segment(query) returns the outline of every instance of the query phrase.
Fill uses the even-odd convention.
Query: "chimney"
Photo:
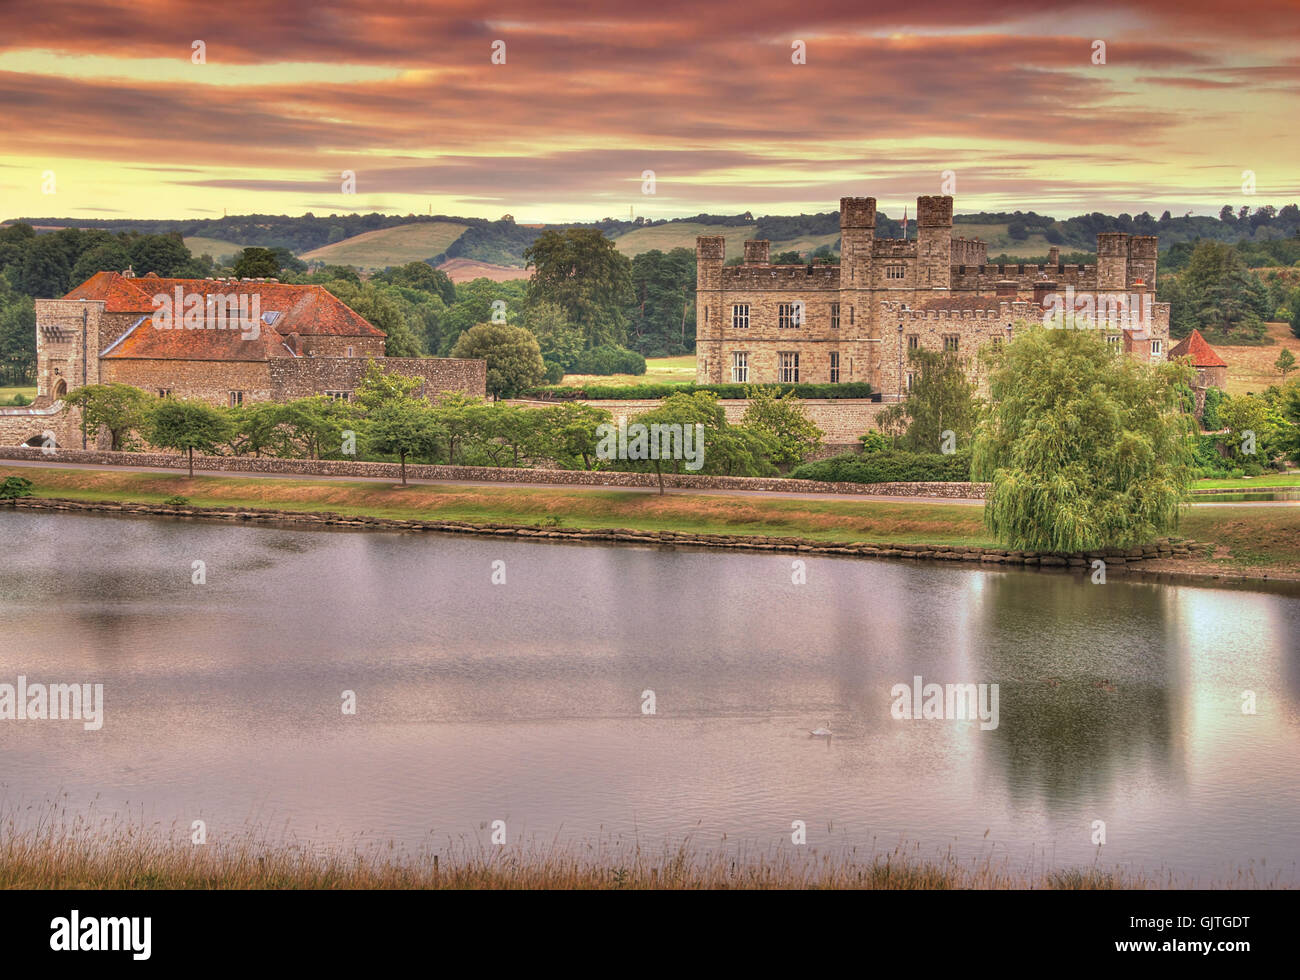
[[[1046,306],[1048,295],[1056,292],[1057,286],[1056,281],[1044,280],[1034,282],[1033,291],[1034,303],[1041,308]]]
[[[1051,246],[1049,249],[1048,264],[1050,265],[1059,267],[1060,263],[1060,249],[1056,246]]]
[[[128,268],[121,273],[122,277],[131,279],[135,278],[135,274],[132,266],[128,266]]]
[[[1017,294],[1017,282],[1014,280],[1000,280],[995,283],[996,297],[1009,297],[1014,298]]]
[[[770,260],[769,256],[770,242],[766,240],[746,240],[744,244],[744,265],[770,265]]]

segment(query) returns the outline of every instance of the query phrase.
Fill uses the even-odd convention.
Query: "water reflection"
[[[792,556],[525,543],[484,538],[282,530],[87,516],[2,514],[0,683],[15,676],[105,683],[106,726],[92,739],[65,727],[0,722],[0,795],[6,802],[40,800],[62,786],[73,801],[141,805],[163,822],[203,814],[219,825],[272,816],[310,837],[362,832],[412,842],[434,833],[460,834],[504,813],[542,835],[637,831],[644,838],[780,842],[796,816],[822,829],[811,843],[853,846],[900,836],[976,854],[992,840],[1016,855],[1048,851],[1056,864],[1091,863],[1090,820],[1108,820],[1113,860],[1218,875],[1254,858],[1290,867],[1299,835],[1300,601],[1280,595],[1112,580],[1094,587],[1086,576],[807,557],[807,584],[791,582]],[[917,675],[936,683],[998,683],[1001,717],[993,732],[969,722],[892,720],[890,688]],[[345,720],[339,709],[341,691],[356,691],[360,713]],[[1241,691],[1257,692],[1258,714],[1241,715]],[[191,561],[206,562],[207,585],[190,585]],[[641,715],[641,692],[655,691],[657,715]],[[491,562],[505,561],[507,584],[491,585]],[[808,730],[829,722],[833,740],[808,739]]]

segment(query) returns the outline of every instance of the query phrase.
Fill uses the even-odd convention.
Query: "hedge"
[[[560,386],[552,385],[536,387],[523,392],[523,397],[556,400],[578,399],[597,400],[654,399],[667,397],[673,394],[706,391],[715,393],[719,398],[745,399],[753,385],[741,384],[649,383],[623,386]],[[805,383],[763,385],[784,392],[792,391],[799,398],[834,399],[860,399],[872,397],[872,385],[865,383],[817,384]]]
[[[886,450],[862,455],[849,453],[801,465],[790,472],[790,478],[834,482],[862,483],[915,482],[970,482],[971,454],[969,450],[962,450],[952,454],[916,453],[900,450]]]

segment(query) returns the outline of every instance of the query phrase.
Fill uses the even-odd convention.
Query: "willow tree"
[[[1098,331],[1039,328],[1025,330],[1008,343],[990,378],[990,407],[981,424],[974,446],[973,478],[992,482],[985,506],[985,522],[999,540],[1011,548],[1050,551],[1074,551],[1133,546],[1175,528],[1192,480],[1194,420],[1183,408],[1179,386],[1191,382],[1191,369],[1179,364],[1142,365],[1105,341]]]

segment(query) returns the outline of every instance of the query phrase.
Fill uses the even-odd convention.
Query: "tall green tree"
[[[753,386],[748,389],[746,407],[741,425],[770,437],[776,447],[769,457],[773,463],[780,465],[796,465],[821,446],[823,431],[809,418],[805,403],[795,396],[792,390],[784,393],[777,386]]]
[[[281,271],[281,266],[274,252],[270,249],[258,247],[248,247],[243,250],[234,263],[233,270],[235,276],[241,278],[278,277]]]
[[[220,446],[228,442],[231,434],[231,422],[227,412],[201,401],[164,398],[157,401],[150,412],[145,428],[147,441],[153,445],[186,453],[188,457],[189,478],[193,479],[193,460],[195,451],[205,454],[215,454]]]
[[[120,383],[90,385],[77,388],[64,396],[65,413],[75,407],[81,410],[83,432],[97,433],[102,425],[111,434],[111,449],[116,452],[127,448],[131,432],[145,429],[156,398],[141,389]]]
[[[368,415],[366,427],[367,438],[370,448],[379,453],[397,455],[400,461],[401,483],[406,486],[406,463],[408,456],[433,456],[439,441],[439,431],[430,406],[422,400],[387,401]]]
[[[1010,341],[990,378],[990,405],[974,443],[974,478],[992,481],[985,505],[985,521],[1001,543],[1013,548],[1054,551],[1076,551],[1141,544],[1177,526],[1180,506],[1188,493],[1192,477],[1195,425],[1183,405],[1181,388],[1192,380],[1191,368],[1177,364],[1144,365],[1113,350],[1096,331],[1029,328]]]
[[[481,358],[487,361],[487,391],[496,398],[513,396],[541,381],[545,375],[545,368],[537,339],[529,330],[506,323],[483,323],[472,328],[462,335],[452,350],[451,355],[457,358]]]
[[[625,308],[633,299],[630,260],[616,250],[614,242],[597,229],[573,228],[562,231],[546,230],[523,252],[527,265],[534,270],[528,286],[529,304],[545,299],[557,303],[565,310],[570,321],[582,331],[588,348],[604,344],[623,344],[626,333]]]
[[[952,449],[969,446],[979,419],[980,405],[976,397],[976,383],[966,361],[953,351],[941,351],[919,348],[908,352],[908,364],[914,375],[913,385],[903,401],[890,406],[881,413],[878,422],[881,428],[899,435],[899,444],[913,452],[945,452],[951,441],[944,436],[951,431],[955,440]]]

